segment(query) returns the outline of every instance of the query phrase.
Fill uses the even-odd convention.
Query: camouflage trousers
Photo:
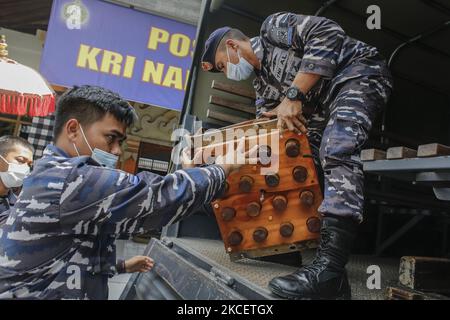
[[[323,176],[322,187],[324,199],[319,209],[319,213],[325,213],[353,218],[359,222],[363,221],[363,212],[364,196],[363,192],[364,180],[361,161],[359,155],[362,147],[368,139],[368,134],[376,117],[385,106],[391,91],[392,86],[389,80],[382,77],[367,77],[349,80],[337,87],[325,100],[330,102],[313,113],[308,124],[308,135],[318,170],[319,176]]]

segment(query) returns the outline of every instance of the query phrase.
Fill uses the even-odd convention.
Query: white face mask
[[[227,78],[231,80],[239,81],[248,79],[251,75],[254,70],[254,67],[244,58],[240,56],[239,51],[238,52],[239,61],[238,64],[233,64],[230,62],[230,58],[228,49],[228,45],[226,48],[228,58],[227,67]]]
[[[96,148],[93,150],[90,145],[84,133],[84,131],[81,125],[80,126],[81,132],[86,143],[91,151],[91,158],[98,162],[101,165],[108,168],[115,169],[117,165],[118,159],[119,157],[117,156],[102,150]],[[79,152],[75,144],[73,142],[73,145],[75,149],[78,156],[80,156]]]
[[[0,178],[6,188],[14,188],[19,187],[23,185],[23,181],[27,175],[28,176],[30,172],[30,168],[27,164],[23,164],[9,163],[4,157],[0,155],[0,157],[4,162],[8,164],[8,168],[6,172],[0,172]]]

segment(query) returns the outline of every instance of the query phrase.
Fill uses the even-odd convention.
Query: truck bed
[[[156,263],[154,270],[150,273],[145,275],[137,275],[132,278],[122,297],[128,299],[134,296],[131,291],[136,290],[135,298],[142,299],[150,298],[217,299],[278,299],[270,291],[267,286],[269,281],[274,277],[287,274],[292,272],[297,268],[290,266],[270,262],[248,259],[243,259],[232,263],[225,251],[223,241],[193,238],[164,238],[163,241],[152,240],[144,253],[155,259]],[[352,290],[352,299],[359,300],[380,300],[385,298],[386,287],[390,284],[396,283],[398,277],[399,259],[392,259],[358,255],[353,255],[347,267]],[[381,273],[381,289],[367,289],[367,279],[371,274],[367,274],[367,268],[372,265],[380,266]],[[303,264],[309,264],[314,259],[314,249],[302,252]],[[166,293],[158,296],[148,295],[150,291],[154,291],[155,283],[161,291],[161,287],[167,285]]]
[[[219,240],[209,240],[189,238],[181,238],[177,240],[209,259],[255,284],[268,294],[270,294],[269,290],[267,286],[270,280],[274,277],[287,274],[296,270],[297,268],[280,264],[249,259],[245,259],[235,262],[231,262],[224,248],[223,242]],[[385,289],[387,285],[397,281],[398,277],[399,263],[398,259],[391,259],[359,255],[353,255],[347,267],[352,290],[353,299],[374,299],[379,300],[385,298]],[[370,274],[367,274],[367,268],[371,265],[378,265],[381,270],[381,290],[369,290],[366,283]],[[307,250],[302,253],[303,264],[309,264],[314,258],[315,254],[315,250]]]

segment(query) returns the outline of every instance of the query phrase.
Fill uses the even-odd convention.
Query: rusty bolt
[[[279,185],[280,179],[280,178],[278,174],[275,174],[271,175],[265,175],[265,180],[266,184],[270,187],[275,187]]]
[[[257,202],[252,202],[248,204],[246,210],[248,216],[253,217],[257,217],[260,213],[261,209],[261,205]]]
[[[289,139],[286,143],[285,145],[286,149],[286,153],[288,156],[293,158],[296,157],[300,154],[300,144],[298,140],[296,139]]]
[[[228,243],[232,246],[236,246],[240,244],[242,242],[243,238],[242,234],[238,231],[234,231],[230,233],[228,237]]]
[[[302,166],[299,166],[294,168],[293,173],[294,180],[301,183],[306,181],[308,173],[306,168]]]
[[[294,225],[292,223],[286,222],[288,223],[283,223],[280,227],[280,233],[282,237],[290,237],[293,233],[294,229]]]
[[[314,201],[314,194],[310,191],[307,190],[300,193],[300,199],[302,204],[309,206],[313,205]]]
[[[279,212],[283,212],[287,207],[287,198],[284,196],[282,195],[278,195],[273,198],[272,202],[273,208],[274,206],[275,211]]]
[[[259,243],[262,242],[267,239],[268,233],[267,229],[263,227],[258,227],[253,233],[253,237],[254,241]]]
[[[320,232],[321,222],[320,224],[320,219],[316,217],[309,217],[306,222],[307,228],[310,232],[314,233],[318,233]]]
[[[224,221],[231,221],[236,215],[236,211],[235,209],[230,207],[227,207],[222,210],[222,217]]]
[[[246,176],[242,176],[239,183],[239,189],[242,193],[243,192],[247,193],[251,191],[254,181],[252,177]]]

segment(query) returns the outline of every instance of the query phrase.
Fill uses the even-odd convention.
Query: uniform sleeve
[[[0,227],[5,223],[9,216],[9,210],[8,210],[0,204]]]
[[[256,91],[255,93],[256,97],[255,101],[256,113],[256,117],[257,119],[261,117],[262,117],[262,113],[265,111],[265,107],[266,103],[265,99]]]
[[[161,176],[147,172],[143,172],[137,175],[132,175],[121,171],[87,165],[73,172],[68,178],[64,186],[60,201],[60,224],[64,232],[71,234],[81,234],[96,235],[100,233],[105,233],[123,236],[144,232],[151,229],[157,229],[165,225],[176,216],[182,218],[190,214],[194,209],[212,201],[223,189],[225,178],[225,173],[221,167],[214,165],[202,168],[180,170],[165,176]]]
[[[336,69],[342,48],[345,33],[341,27],[333,21],[323,17],[299,15],[291,13],[277,13],[268,17],[263,24],[261,30],[261,37],[265,38],[273,45],[287,49],[291,48],[298,51],[303,56],[299,72],[311,73],[320,75],[326,78],[332,78]]]
[[[255,89],[255,94],[256,98],[255,99],[256,117],[258,119],[263,116],[263,112],[269,111],[276,107],[280,102],[280,101],[272,99],[265,98],[260,92],[264,85],[263,81],[261,79],[255,78],[253,82],[253,85]],[[275,90],[271,91],[272,92]]]

